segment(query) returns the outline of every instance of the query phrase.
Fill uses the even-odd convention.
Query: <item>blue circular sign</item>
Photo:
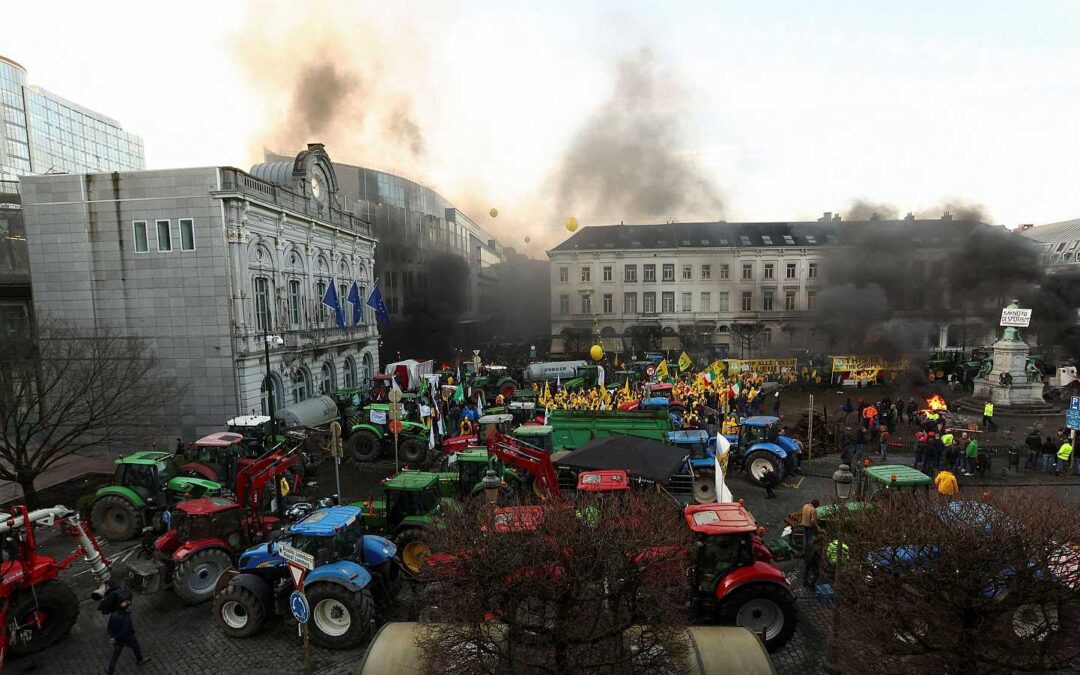
[[[303,624],[308,622],[310,613],[310,608],[305,596],[299,591],[293,591],[290,597],[289,603],[291,611],[294,617],[299,623]]]

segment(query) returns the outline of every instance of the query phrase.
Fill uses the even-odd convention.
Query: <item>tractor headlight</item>
[[[385,548],[382,549],[383,554],[389,556],[390,554],[390,553],[389,549]]]

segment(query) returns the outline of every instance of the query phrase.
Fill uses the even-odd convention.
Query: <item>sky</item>
[[[980,205],[987,221],[1012,226],[1080,218],[1076,172],[1080,149],[1080,13],[1073,2],[769,2],[429,2],[187,0],[183,3],[38,1],[6,5],[0,53],[28,68],[30,82],[115,118],[144,139],[148,169],[228,164],[246,169],[261,158],[261,147],[295,153],[304,142],[324,141],[332,158],[399,171],[434,188],[509,245],[538,254],[567,236],[564,220],[573,215],[584,225],[681,220],[775,221],[813,219],[825,211],[843,212],[860,198],[931,216],[958,202]]]

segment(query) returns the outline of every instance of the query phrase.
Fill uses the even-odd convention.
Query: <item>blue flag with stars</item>
[[[355,281],[354,281],[348,293],[348,300],[352,307],[352,325],[356,325],[360,323],[362,319],[362,303],[358,287]]]
[[[335,284],[332,278],[322,299],[322,304],[334,309],[336,324],[341,328],[345,328],[345,314],[338,297]]]
[[[381,294],[377,282],[366,304],[370,307],[374,309],[376,316],[377,322],[381,324],[390,324],[391,321]]]

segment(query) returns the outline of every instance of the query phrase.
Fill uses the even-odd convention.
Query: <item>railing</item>
[[[282,332],[275,332],[285,341],[281,347],[272,346],[271,351],[278,351],[282,349],[287,352],[303,351],[322,346],[331,346],[370,338],[376,335],[375,325],[368,324],[339,328],[335,326]],[[245,354],[262,354],[264,349],[264,333],[245,332],[236,336],[239,353]]]
[[[372,236],[372,228],[371,224],[346,212],[332,207],[322,206],[318,201],[285,188],[259,179],[237,169],[227,167],[222,169],[222,192],[238,192],[262,201],[268,201],[282,208],[287,209],[365,236]]]

